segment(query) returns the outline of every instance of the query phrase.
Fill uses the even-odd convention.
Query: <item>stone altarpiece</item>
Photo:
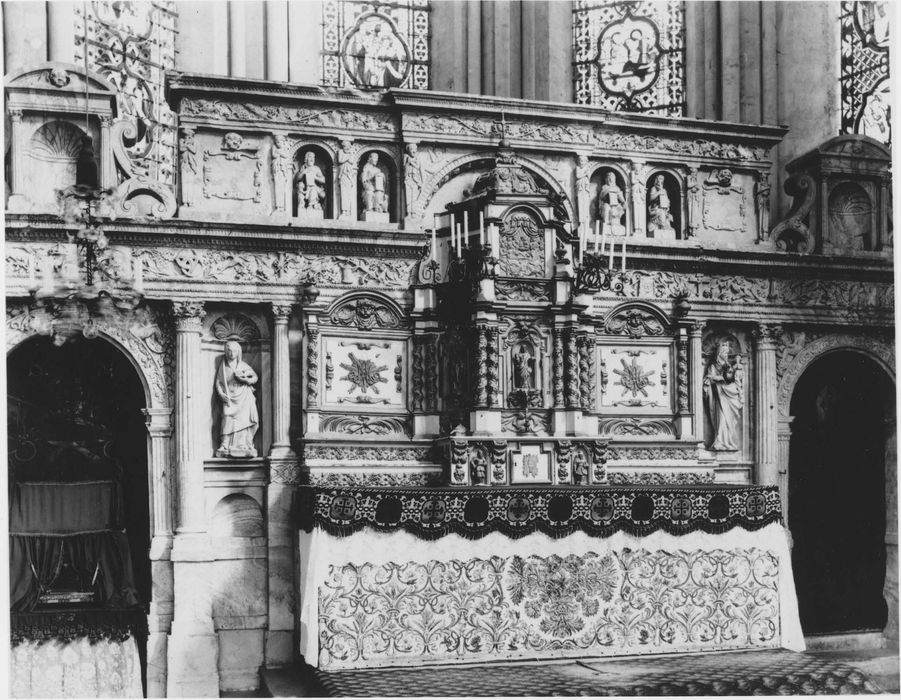
[[[291,514],[300,481],[322,488],[448,486],[490,493],[508,488],[781,483],[786,465],[778,437],[788,414],[782,387],[796,359],[823,337],[845,338],[849,347],[871,348],[890,367],[893,310],[890,240],[885,219],[875,214],[864,246],[783,245],[805,222],[769,226],[770,151],[785,133],[782,128],[599,113],[588,107],[394,90],[377,97],[342,96],[299,86],[173,73],[169,78],[169,104],[179,117],[179,208],[162,209],[160,221],[124,217],[111,224],[100,273],[123,281],[138,260],[154,323],[106,334],[146,376],[153,490],[154,600],[149,682],[156,692],[197,692],[245,684],[255,665],[290,662],[298,598]],[[212,372],[224,341],[237,337],[259,378],[258,459],[215,459]],[[27,297],[36,275],[62,264],[64,227],[53,219],[18,214],[24,184],[13,187],[8,206],[6,266],[9,344],[31,334]],[[721,337],[734,338],[732,360],[745,370],[737,450],[717,450],[705,412],[704,379],[712,349]],[[100,80],[53,66],[7,82],[8,99],[25,121],[46,113],[65,121],[65,90],[53,69],[95,86],[97,123],[113,113],[112,94]],[[614,172],[624,197],[625,270],[597,254],[598,192],[606,172]],[[837,183],[824,196],[844,198],[831,218],[846,234],[865,195],[874,211],[884,211],[888,161],[865,160],[872,182],[853,192]],[[389,221],[361,221],[360,167],[372,151],[384,162]],[[324,176],[322,218],[296,217],[295,178],[309,151]],[[648,236],[649,192],[662,172],[677,223],[673,237]],[[189,647],[219,659],[218,672],[191,678],[178,656]],[[196,583],[215,572],[220,584],[269,594],[234,602]],[[21,130],[11,149],[13,183],[27,162]],[[101,165],[113,156],[102,134],[93,142]],[[850,162],[869,141],[847,136]],[[213,557],[210,537],[229,552],[228,563]],[[30,213],[52,213],[48,202],[30,200]],[[151,183],[142,191],[163,201],[165,188]]]

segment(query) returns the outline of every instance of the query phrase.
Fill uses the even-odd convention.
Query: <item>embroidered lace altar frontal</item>
[[[423,539],[435,539],[453,533],[469,539],[478,539],[492,532],[501,532],[514,539],[539,531],[553,538],[561,538],[579,530],[595,537],[608,537],[619,531],[641,537],[659,531],[677,535],[698,531],[714,534],[728,531],[738,526],[748,530],[757,530],[782,519],[778,488],[771,486],[747,486],[706,485],[677,487],[597,487],[497,488],[426,487],[418,488],[363,487],[347,488],[300,487],[300,528],[306,532],[319,527],[335,537],[347,536],[366,527],[381,531],[405,531]]]

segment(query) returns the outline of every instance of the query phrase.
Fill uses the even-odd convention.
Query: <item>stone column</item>
[[[778,484],[780,489],[781,507],[784,520],[788,525],[788,473],[790,453],[791,426],[794,418],[790,416],[780,416],[777,422],[778,476]]]
[[[151,498],[153,523],[150,550],[152,577],[152,599],[148,621],[149,634],[147,644],[147,687],[148,697],[165,697],[167,684],[167,648],[173,613],[173,575],[170,557],[173,536],[169,449],[172,432],[170,408],[151,408],[144,410],[150,441]]]
[[[272,304],[274,322],[272,346],[273,362],[272,386],[273,408],[273,434],[270,458],[296,458],[290,443],[290,378],[288,324],[292,309],[291,305]]]
[[[685,327],[678,328],[677,349],[676,384],[677,410],[676,425],[678,429],[677,435],[680,439],[692,434],[692,412],[690,406],[691,379],[689,373],[689,367],[691,356],[689,349],[689,342]]]
[[[693,419],[693,428],[692,433],[697,441],[703,441],[704,419],[704,405],[703,384],[704,366],[702,346],[703,322],[694,322],[689,329],[689,371],[690,393],[690,408]]]
[[[111,138],[111,134],[112,116],[100,116],[100,142],[99,146],[100,166],[100,183],[103,188],[111,188],[116,186],[116,173]]]
[[[54,62],[74,63],[75,55],[74,31],[75,17],[74,11],[75,3],[63,0],[46,3],[47,13],[48,60]]]
[[[265,664],[269,667],[289,664],[292,658],[294,623],[295,616],[294,543],[292,524],[292,514],[295,487],[299,481],[298,459],[290,444],[290,373],[288,323],[292,312],[291,304],[272,304],[274,322],[272,348],[273,443],[268,457],[269,481],[267,489],[268,603],[268,629],[266,635]]]
[[[23,173],[21,167],[24,154],[22,140],[22,119],[23,113],[21,109],[9,109],[7,113],[10,120],[10,140],[9,159],[10,193],[7,205],[8,212],[24,212],[27,207],[27,199],[24,193]]]
[[[287,81],[288,77],[288,11],[288,3],[284,0],[270,0],[264,4],[265,19],[266,59],[266,79],[270,80]]]
[[[178,488],[176,533],[172,549],[174,614],[167,646],[168,663],[166,693],[170,697],[219,697],[218,665],[218,638],[213,627],[211,593],[211,582],[214,578],[211,566],[212,553],[205,529],[205,504],[203,462],[199,454],[198,437],[203,429],[197,412],[204,397],[197,384],[201,354],[201,333],[204,304],[198,301],[174,302],[173,309],[176,320],[176,384],[175,429],[176,469]]]
[[[778,485],[780,480],[778,466],[777,409],[776,340],[780,330],[777,326],[758,324],[753,331],[755,359],[755,373],[757,381],[755,422],[754,429],[757,470],[757,484]]]
[[[197,301],[173,302],[173,311],[176,321],[176,404],[175,408],[176,426],[175,436],[177,481],[178,485],[177,534],[201,533],[205,531],[203,500],[204,495],[203,466],[196,438],[201,429],[198,411],[202,398],[196,384],[200,366],[202,321],[204,314],[204,303]]]

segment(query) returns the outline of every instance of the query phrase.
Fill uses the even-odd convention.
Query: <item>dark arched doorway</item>
[[[129,610],[129,619],[146,615],[151,598],[150,535],[147,436],[143,413],[145,395],[141,380],[127,358],[109,342],[101,339],[77,339],[57,347],[46,337],[35,337],[22,342],[7,356],[8,475],[11,499],[15,485],[21,494],[28,484],[29,493],[71,493],[77,488],[92,498],[85,483],[111,482],[110,531],[125,530],[132,574],[122,575],[128,567],[125,556],[88,555],[109,564],[85,575],[71,551],[89,546],[75,543],[59,561],[64,563],[50,585],[40,582],[41,593],[10,601],[15,611],[51,615],[77,609],[91,619],[91,610]],[[48,509],[46,518],[56,521],[47,529],[65,528],[70,509]],[[136,633],[143,674],[146,655],[146,635]],[[76,485],[70,492],[64,488],[69,484]],[[40,530],[39,517],[33,523]]]
[[[793,540],[792,559],[802,627],[806,634],[846,632],[856,630],[883,630],[888,619],[883,593],[886,569],[885,533],[886,529],[885,476],[886,421],[893,397],[892,382],[877,364],[859,353],[840,351],[826,355],[812,363],[797,382],[791,401],[792,427],[789,468],[788,520]]]

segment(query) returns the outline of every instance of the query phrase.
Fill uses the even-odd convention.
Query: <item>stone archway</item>
[[[817,339],[805,345],[787,366],[779,383],[777,392],[779,423],[779,484],[783,499],[783,512],[788,516],[791,506],[789,495],[790,448],[793,428],[792,401],[801,379],[811,367],[837,353],[864,358],[892,384],[883,390],[885,448],[884,453],[885,547],[886,572],[882,590],[888,609],[888,622],[882,634],[890,640],[898,640],[897,616],[898,612],[897,479],[895,405],[893,399],[896,379],[894,367],[894,350],[891,345],[877,338],[844,334],[832,334]]]
[[[161,697],[166,695],[167,641],[173,614],[173,573],[170,559],[173,537],[173,506],[171,480],[170,439],[172,435],[172,411],[174,392],[174,377],[170,369],[174,364],[174,335],[164,313],[150,308],[128,328],[123,325],[98,323],[96,327],[97,335],[121,354],[134,370],[143,390],[145,423],[147,432],[148,487],[151,543],[149,554],[153,595],[148,623],[150,631],[147,644],[147,697]],[[33,328],[33,318],[26,303],[7,301],[6,342],[7,356],[25,341],[37,335]]]

